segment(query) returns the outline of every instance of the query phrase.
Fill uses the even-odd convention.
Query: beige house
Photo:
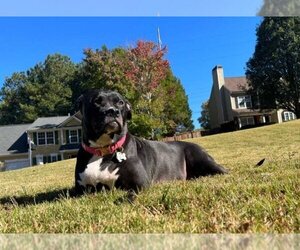
[[[266,110],[254,109],[255,105],[253,104],[251,96],[247,94],[248,85],[247,82],[246,77],[224,77],[223,66],[217,66],[212,70],[213,84],[209,101],[209,110],[211,129],[222,129],[226,130],[239,129],[246,127],[257,126],[265,124],[276,123],[296,119],[296,116],[292,112],[285,110],[276,110],[272,109]]]
[[[0,132],[1,136],[0,143],[3,147],[0,147],[0,162],[2,162],[2,170],[10,170],[53,162],[76,157],[81,141],[81,115],[79,112],[72,116],[65,116],[53,117],[39,118],[31,124],[24,125],[2,126],[0,128]]]

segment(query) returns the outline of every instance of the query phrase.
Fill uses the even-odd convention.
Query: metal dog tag
[[[126,155],[125,153],[121,152],[116,152],[116,159],[120,162],[124,161],[122,160],[127,160]]]

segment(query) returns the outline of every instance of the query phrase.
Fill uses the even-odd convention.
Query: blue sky
[[[256,39],[255,30],[261,21],[261,17],[0,17],[0,87],[4,83],[5,77],[9,77],[12,73],[26,70],[45,59],[48,54],[59,53],[69,56],[75,62],[80,62],[83,57],[83,49],[88,48],[96,49],[104,45],[110,48],[132,46],[139,40],[146,40],[157,41],[157,28],[160,28],[162,43],[168,47],[167,58],[170,62],[173,72],[181,81],[189,98],[189,103],[193,113],[194,125],[199,128],[199,124],[196,119],[200,116],[200,104],[209,98],[212,82],[211,70],[216,65],[223,65],[225,76],[239,76],[244,75],[246,63],[254,51]]]
[[[204,0],[132,0],[123,1],[117,0],[34,0],[2,0],[0,3],[0,16],[33,16],[50,16],[105,16],[154,16],[158,14],[165,16],[249,16],[255,16],[262,4],[263,0],[220,0],[220,1]]]

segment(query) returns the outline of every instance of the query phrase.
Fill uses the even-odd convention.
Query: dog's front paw
[[[117,205],[119,205],[123,203],[128,203],[133,204],[135,199],[136,199],[137,195],[138,194],[134,191],[128,191],[126,195],[117,199],[114,203]]]

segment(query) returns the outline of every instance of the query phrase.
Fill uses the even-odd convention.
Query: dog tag
[[[123,162],[122,161],[127,159],[126,156],[126,154],[122,152],[117,152],[116,154],[116,158],[119,162]]]

